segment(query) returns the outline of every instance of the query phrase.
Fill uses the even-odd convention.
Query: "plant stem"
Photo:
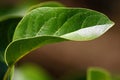
[[[12,66],[10,66],[5,74],[4,79],[2,80],[12,80],[13,73],[14,69],[14,65]]]

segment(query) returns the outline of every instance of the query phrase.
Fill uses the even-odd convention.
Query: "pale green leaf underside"
[[[31,51],[39,47],[47,44],[52,43],[70,40],[75,41],[85,41],[94,39],[100,36],[104,33],[115,24],[113,22],[109,20],[109,18],[102,14],[98,12],[92,10],[81,8],[73,8],[55,7],[42,7],[33,10],[26,15],[25,16],[18,25],[15,31],[14,35],[13,40],[7,48],[6,51],[6,63],[7,61],[8,65],[12,65],[25,55]]]

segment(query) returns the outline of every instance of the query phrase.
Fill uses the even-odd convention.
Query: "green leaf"
[[[31,51],[45,45],[52,43],[60,42],[65,41],[71,41],[69,40],[76,41],[85,41],[94,39],[100,36],[104,33],[115,24],[111,21],[104,15],[98,12],[86,9],[78,8],[65,8],[53,7],[55,8],[50,7],[46,7],[34,9],[35,8],[41,6],[41,5],[39,5],[30,9],[33,11],[31,11],[27,14],[25,16],[21,21],[15,30],[15,28],[20,19],[25,13],[26,7],[25,9],[21,9],[15,10],[17,9],[12,9],[9,11],[7,11],[7,9],[0,11],[0,36],[0,46],[1,44],[0,51],[0,79],[2,80],[5,73],[8,75],[6,76],[5,74],[5,80],[7,79],[7,77],[11,76],[11,72],[15,63],[24,56],[28,54]],[[5,60],[7,62],[4,62],[4,58]],[[52,4],[48,4],[46,5],[51,5]],[[42,5],[42,7],[43,6],[47,4]],[[14,33],[14,37],[13,37],[13,33]],[[12,41],[12,36],[13,38],[13,40]],[[6,13],[1,13],[4,12]],[[8,68],[9,66],[9,70]]]
[[[15,31],[16,26],[20,20],[25,14],[27,10],[30,6],[34,4],[34,3],[27,2],[27,6],[26,3],[24,6],[23,4],[18,6],[14,8],[10,8],[12,7],[8,8],[0,9],[0,46],[1,44],[0,49],[0,80],[2,80],[4,76],[5,73],[7,72],[8,66],[5,62],[4,60],[6,56],[4,56],[5,50],[8,45],[12,40],[14,31]],[[56,5],[60,6],[60,4],[56,2],[52,2],[48,3],[44,2],[46,3],[43,2],[42,4],[41,2],[42,6],[48,6],[53,4],[55,7],[55,5],[58,6]],[[7,77],[9,75],[8,73]]]
[[[25,16],[20,22],[17,27],[14,34],[13,40],[9,45],[6,50],[5,54],[6,58],[6,62],[7,62],[9,66],[13,65],[20,59],[31,51],[40,47],[48,44],[53,43],[64,41],[70,41],[68,40],[77,41],[86,41],[91,40],[97,38],[107,31],[110,28],[115,24],[113,22],[109,20],[109,18],[102,14],[98,12],[92,10],[81,8],[73,8],[55,7],[42,7],[33,10],[26,15]]]
[[[111,76],[109,72],[103,69],[99,68],[89,68],[87,72],[87,80],[111,80]]]
[[[23,16],[24,16],[25,12],[23,11],[27,8],[19,9],[21,8],[3,8],[5,9],[0,9],[0,46],[1,44],[0,49],[0,80],[3,80],[3,78],[8,69],[8,66],[5,61],[5,55],[4,57],[5,50],[8,45],[12,40],[13,36],[13,34],[17,25]],[[10,77],[12,74],[9,74]]]
[[[2,80],[4,76],[4,75],[6,72],[8,68],[8,67],[5,62],[4,57],[4,53],[7,46],[12,40],[12,37],[15,29],[17,25],[20,20],[20,18],[15,18],[17,19],[12,18],[14,19],[9,19],[4,21],[0,21],[0,80]]]
[[[30,4],[26,6],[24,5],[23,7],[23,5],[16,8],[10,8],[0,9],[0,35],[1,33],[0,38],[1,39],[0,42],[1,45],[0,50],[0,55],[3,55],[1,56],[0,57],[0,61],[2,59],[3,61],[4,57],[3,59],[4,52],[7,46],[12,40],[13,35],[14,31],[14,30],[16,27],[16,26],[20,20],[25,14],[25,13],[28,8],[28,6],[33,5],[31,4]],[[33,7],[34,7],[35,10],[36,7],[47,6],[53,6],[51,5],[56,6],[61,6],[63,5],[57,2],[51,1],[49,2],[44,2],[39,4],[35,6],[34,6],[31,8],[29,9],[33,9]]]
[[[0,59],[0,61],[4,61],[4,52],[9,43],[11,42],[13,37],[12,37],[15,29],[17,25],[20,20],[20,18],[15,18],[17,19],[12,18],[14,19],[11,19],[0,22],[0,45],[1,43],[0,48],[0,54],[1,52],[0,56],[1,55],[0,57],[3,57],[1,58]]]
[[[53,80],[51,76],[46,72],[48,71],[46,71],[42,68],[32,64],[25,64],[15,69],[15,72],[13,80]]]

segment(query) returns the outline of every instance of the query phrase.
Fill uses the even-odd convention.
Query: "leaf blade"
[[[14,8],[5,8],[0,10],[0,35],[1,33],[0,38],[1,39],[0,42],[1,47],[0,48],[0,74],[1,72],[0,77],[1,80],[2,80],[5,75],[5,77],[6,79],[9,75],[10,77],[12,73],[9,74],[9,72],[12,72],[8,70],[7,72],[8,66],[5,61],[5,58],[3,57],[6,57],[4,53],[5,53],[5,50],[7,46],[12,40],[13,35],[16,25],[16,23],[17,25],[19,21],[16,19],[21,19],[25,14],[27,9],[29,6],[34,4],[34,2],[30,2],[28,3],[27,1],[27,5],[25,4],[20,5]],[[52,2],[48,3],[50,2],[45,3],[47,2],[43,3],[45,2],[41,3],[38,5],[43,4],[40,6],[52,6],[52,4],[55,6],[61,6],[63,5],[56,2]],[[6,74],[6,75],[3,74],[7,73]],[[11,76],[10,80],[12,78]]]
[[[68,40],[77,41],[82,41],[91,40],[97,38],[107,31],[110,27],[114,25],[114,24],[109,18],[102,14],[98,12],[92,10],[81,8],[74,8],[57,7],[51,8],[53,7],[41,7],[43,8],[38,8],[33,10],[26,15],[21,21],[18,25],[15,31],[14,38],[13,36],[13,41],[8,47],[6,50],[6,60],[10,66],[11,65],[12,65],[21,58],[26,55],[29,51],[33,50],[33,48],[37,48],[42,44],[40,43],[43,38],[43,42],[47,40],[48,40],[49,43],[45,43],[47,44],[51,43],[49,42],[49,38],[51,38],[53,39],[52,43],[62,41],[70,41]],[[82,31],[81,32],[82,36],[78,35],[80,34],[77,34],[73,33],[78,31]],[[17,50],[15,52],[19,54],[17,54],[13,56],[14,48]],[[87,35],[87,36],[84,34],[87,34],[86,32],[89,32],[90,35],[89,36]],[[91,22],[88,22],[93,18],[95,19]],[[95,33],[96,27],[95,27],[96,25],[98,30]],[[78,39],[72,36],[76,36],[80,38]],[[16,46],[17,45],[21,45],[23,47],[18,46]],[[58,41],[54,41],[57,39],[58,39]],[[29,45],[29,46],[28,48],[27,45]],[[90,28],[91,28],[92,28],[91,31]],[[82,34],[84,32],[86,33]],[[17,44],[18,42],[20,44]],[[32,45],[34,46],[30,47]],[[11,47],[12,45],[13,47],[13,48]],[[90,17],[93,16],[95,17]],[[31,40],[30,42],[28,41]],[[102,17],[102,21],[101,19]],[[93,34],[94,32],[94,36]],[[85,40],[84,38],[85,36]],[[33,43],[32,41],[33,39]],[[14,47],[15,45],[16,47]],[[65,21],[62,21],[63,20]],[[98,28],[99,27],[101,28]],[[87,37],[88,36],[88,39]],[[37,41],[34,41],[35,40]],[[39,43],[36,43],[37,42]],[[16,49],[17,48],[19,49]]]
[[[5,21],[0,21],[0,79],[3,80],[4,75],[6,72],[8,68],[8,65],[5,63],[4,52],[7,46],[12,40],[12,36],[16,26],[20,20],[20,18],[15,18],[17,19],[13,18],[12,19],[4,20]]]

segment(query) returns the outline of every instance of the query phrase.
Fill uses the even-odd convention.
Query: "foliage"
[[[63,5],[59,3],[55,2],[46,2],[30,8],[26,11],[27,7],[26,6],[21,8],[10,9],[10,11],[5,10],[1,10],[0,13],[0,46],[0,79],[2,80],[4,77],[4,80],[11,80],[12,78],[15,63],[30,52],[40,47],[48,44],[66,41],[87,41],[95,39],[99,37],[103,34],[115,24],[108,18],[108,17],[103,14],[93,10],[82,8],[73,8],[63,7]],[[93,69],[88,70],[88,76],[87,80],[100,80],[100,76],[103,80],[110,80],[109,76],[105,72],[100,70],[100,71],[93,68]],[[5,13],[2,12],[4,11]],[[98,77],[95,76],[97,75]]]

